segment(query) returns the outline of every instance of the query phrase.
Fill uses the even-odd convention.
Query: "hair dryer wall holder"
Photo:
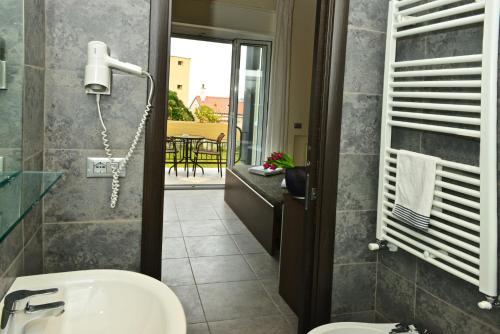
[[[85,68],[85,90],[87,94],[111,95],[111,86],[112,80],[111,69],[116,69],[120,71],[141,77],[144,77],[146,74],[141,67],[130,63],[123,62],[110,56],[108,48],[106,44],[100,41],[92,41],[88,43],[88,62]]]

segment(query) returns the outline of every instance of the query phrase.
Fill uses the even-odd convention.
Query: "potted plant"
[[[296,167],[293,158],[289,154],[282,152],[273,152],[263,165],[264,168],[267,169],[275,170],[278,168],[283,168],[285,171],[285,180],[287,189],[292,196],[302,198],[305,196],[306,186],[306,175],[307,175],[305,167]]]

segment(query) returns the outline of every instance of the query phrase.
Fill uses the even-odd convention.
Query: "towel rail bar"
[[[403,243],[392,237],[385,234],[384,239],[404,250],[425,261],[432,264],[437,267],[446,271],[451,274],[464,280],[472,284],[476,285],[480,284],[478,279],[464,273],[429,256],[424,255],[426,251],[418,251],[404,243]],[[435,251],[429,248],[427,250],[430,255],[434,255]],[[427,247],[422,247],[423,250]]]
[[[395,78],[416,77],[446,76],[481,75],[482,73],[482,67],[468,67],[466,68],[440,69],[424,70],[403,71],[395,72],[391,73],[391,76]]]
[[[430,221],[430,226],[433,226],[454,234],[458,236],[473,242],[478,243],[480,242],[480,238],[475,235],[453,227],[449,225],[442,223],[431,218]],[[390,199],[394,201],[396,197],[392,194],[385,192],[384,195],[385,197]]]
[[[472,189],[460,186],[450,183],[442,181],[436,181],[436,186],[440,187],[454,191],[461,193],[465,195],[472,196],[478,198],[482,197],[481,196],[480,191],[472,190]]]
[[[469,12],[483,9],[485,6],[484,2],[476,2],[478,3],[473,3],[455,7],[448,9],[434,12],[416,17],[411,18],[402,20],[394,25],[397,28],[399,28],[425,22],[428,21],[442,18],[454,15],[461,14]]]
[[[478,221],[480,220],[480,218],[479,214],[474,213],[470,211],[466,210],[441,202],[437,201],[433,201],[433,207],[436,207],[462,216],[471,219]]]
[[[420,240],[436,247],[442,250],[459,257],[473,264],[479,265],[479,259],[477,255],[479,253],[479,249],[477,248],[478,253],[474,256],[470,255],[455,248],[447,245],[435,239],[414,231],[390,219],[385,218],[384,222],[388,225],[399,230],[400,231],[405,233],[414,236]],[[477,270],[477,269],[471,266],[471,269]]]
[[[401,102],[390,102],[389,105],[391,107],[409,108],[418,109],[427,109],[434,110],[451,111],[464,112],[477,113],[481,113],[481,106],[467,105],[432,103],[410,102]]]
[[[479,275],[479,271],[478,269],[458,260],[447,255],[442,252],[435,252],[433,255],[450,263],[461,269],[465,270],[472,274]],[[424,242],[440,248],[440,249],[445,251],[444,247],[447,246],[432,239],[424,236],[420,234],[407,229],[402,226],[397,224],[393,224],[386,221],[388,225],[397,229],[401,231],[406,230],[413,233],[413,235]],[[413,240],[395,230],[390,228],[386,226],[384,229],[387,233],[393,234],[395,236],[400,239]],[[415,244],[424,246],[418,240]],[[453,253],[459,253],[455,248]],[[448,249],[453,250],[451,247]],[[453,254],[457,256],[459,255]]]
[[[435,196],[445,200],[452,201],[452,202],[466,206],[472,209],[479,210],[480,208],[480,203],[466,199],[437,190],[435,190],[434,194]],[[395,187],[391,186],[391,188],[387,187],[387,189],[389,189],[395,192]],[[390,196],[394,196],[391,193]]]
[[[470,16],[453,20],[432,24],[427,25],[416,28],[409,29],[394,33],[394,37],[399,38],[412,36],[430,32],[435,31],[458,27],[464,26],[476,23],[483,22],[485,18],[485,14],[480,14],[478,15]]]
[[[390,94],[391,97],[402,98],[413,98],[436,99],[441,99],[462,100],[481,100],[481,93],[455,93],[433,92],[412,92],[400,91],[398,92],[394,92]]]
[[[393,111],[388,114],[394,117],[415,119],[441,122],[462,124],[473,125],[480,125],[480,119],[478,118],[455,116],[440,115],[420,113],[408,112]]]
[[[475,229],[477,233],[478,231],[479,233],[479,225],[467,222],[464,220],[460,219],[456,217],[445,214],[440,211],[434,209],[432,210],[431,211],[431,215],[435,216],[436,218],[440,218],[446,221],[450,222],[457,221],[455,222],[460,222],[460,224],[455,224],[463,227],[471,227],[469,230]],[[391,210],[392,209],[394,205],[393,203],[385,201],[384,204],[385,206],[390,205]],[[475,246],[471,246],[470,250],[472,250],[477,248]],[[430,230],[429,231],[430,234],[434,233],[434,231]],[[433,202],[433,208],[435,207],[434,206],[436,202]],[[390,216],[396,219],[397,218],[391,215]]]
[[[393,68],[408,67],[422,66],[439,65],[449,64],[466,63],[472,63],[481,62],[483,58],[482,54],[476,54],[474,55],[455,56],[449,57],[431,58],[427,59],[423,59],[404,61],[393,62],[391,65]]]
[[[467,232],[463,231],[462,230],[463,234],[457,231],[461,231],[449,225],[446,225],[434,219],[431,219],[430,224],[431,222],[431,226],[435,226],[453,234],[459,235],[473,242],[477,242],[477,237]],[[480,252],[479,248],[474,246],[471,246],[469,251],[479,254]],[[445,228],[440,228],[443,226],[448,226]],[[395,219],[397,219],[393,216],[390,216]],[[467,236],[462,236],[461,234],[465,235]]]
[[[395,2],[395,8],[403,7],[406,6],[423,1],[421,0],[399,0]]]
[[[480,186],[480,180],[474,178],[468,177],[458,174],[447,172],[440,170],[436,171],[436,175],[457,181],[470,184],[471,185],[476,186]],[[392,173],[397,173],[397,168],[386,166],[386,170],[391,172]]]
[[[443,199],[454,202],[454,203],[463,205],[468,206],[473,209],[479,210],[479,203],[463,199],[463,198],[438,191],[435,191],[434,196],[435,196],[440,199]],[[389,198],[393,200],[395,200],[395,195],[390,193],[385,192],[384,195]],[[386,188],[395,192],[395,189],[392,189],[388,187]],[[436,201],[432,202],[436,204]]]
[[[431,125],[424,124],[389,120],[388,125],[399,127],[428,131],[452,134],[460,136],[476,138],[480,138],[480,131],[476,130],[470,130],[443,126]]]
[[[438,181],[437,183],[436,181],[436,186],[447,189],[457,192],[459,192],[465,195],[472,196],[476,195],[475,197],[479,198],[480,196],[478,191],[474,191],[467,188],[462,187],[447,183]],[[390,190],[395,192],[396,190],[395,186],[391,185],[387,183],[384,183],[384,187]]]
[[[463,1],[461,0],[435,0],[437,1],[432,1],[424,4],[415,6],[404,10],[396,11],[395,10],[395,15],[400,16],[406,16],[429,10],[435,8]],[[396,7],[398,7],[397,4]]]
[[[469,80],[447,81],[444,80],[440,81],[406,81],[392,82],[390,85],[395,88],[453,88],[457,87],[462,88],[474,88],[481,87],[481,81],[477,80]]]
[[[431,215],[435,216],[435,217],[446,221],[453,224],[467,229],[474,232],[479,232],[480,228],[478,224],[472,223],[454,216],[451,216],[435,209],[431,211]],[[395,187],[388,184],[384,184],[384,188],[389,190],[395,192]],[[383,193],[382,197],[384,197],[386,193]]]
[[[450,161],[444,160],[440,160],[437,164],[443,167],[446,167],[459,170],[470,173],[479,174],[480,174],[481,171],[479,167]],[[397,154],[398,150],[391,148],[388,147],[385,149],[387,153],[393,154]],[[387,158],[388,159],[393,159],[390,161],[394,161],[394,163],[396,163],[397,159]]]
[[[478,210],[480,209],[480,203],[476,202],[466,199],[440,191],[435,191],[435,196],[450,201],[455,202],[455,203],[470,207],[470,208]]]
[[[459,226],[463,227],[475,232],[479,232],[480,228],[479,225],[471,223],[462,219],[440,212],[442,211],[435,210],[431,210],[431,215]]]
[[[448,172],[440,170],[439,169],[436,173],[437,176],[439,176],[457,181],[475,186],[480,186],[480,180],[478,179],[465,176],[458,174]]]

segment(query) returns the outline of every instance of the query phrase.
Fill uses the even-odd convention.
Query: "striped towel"
[[[396,192],[396,196],[395,205],[392,212],[398,219],[405,223],[420,229],[427,230],[429,225],[435,185],[437,163],[439,158],[402,150],[398,152],[397,161]]]

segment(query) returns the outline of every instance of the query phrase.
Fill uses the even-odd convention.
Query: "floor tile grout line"
[[[235,280],[224,281],[205,282],[199,282],[199,283],[194,280],[195,283],[190,283],[192,284],[186,283],[182,283],[173,285],[169,285],[167,286],[178,287],[183,287],[197,285],[197,286],[212,285],[219,284],[236,283],[255,282],[260,280],[257,278],[253,279],[249,279]]]
[[[191,260],[192,259],[188,258],[189,263],[192,275],[193,275],[193,279],[197,294],[198,298],[200,302],[201,307],[203,314],[204,319],[208,327],[208,320],[206,314],[205,308],[203,304],[203,299],[202,301],[201,295],[199,291],[197,282],[195,277],[194,272],[192,268]]]
[[[197,257],[193,257],[189,258],[190,263],[193,274],[196,284],[207,284],[226,283],[249,281],[259,280],[258,276],[257,276],[252,268],[248,263],[245,258],[243,254],[236,254],[232,255],[219,255],[215,256]],[[192,266],[191,259],[203,258],[207,258],[209,257],[213,258],[216,257],[239,257],[243,258],[243,260],[247,265],[254,275],[255,279],[251,279],[233,280],[227,281],[214,282],[202,283],[198,283],[194,274],[194,269],[193,271]]]
[[[278,317],[283,318],[281,319],[285,321],[285,323],[289,324],[283,317],[277,314],[275,315],[263,315],[248,317],[238,317],[222,320],[207,321],[208,324],[213,323],[211,324],[217,323],[228,322],[232,321],[245,320],[257,320],[262,318],[273,317]]]
[[[257,280],[260,280],[259,276],[256,271],[253,267],[248,261],[246,256],[244,256],[249,254],[241,254],[241,255],[243,258],[245,262],[249,267],[254,274]]]
[[[193,279],[194,284],[201,307],[203,313],[203,317],[208,326],[208,320],[207,320],[205,308],[204,308],[202,299],[199,291],[198,286],[191,262],[191,257],[189,253],[188,252],[186,243],[183,231],[181,225],[181,232],[185,248],[186,248],[186,252],[191,272]],[[209,331],[210,333],[210,328]]]
[[[180,232],[180,236],[174,237],[170,237],[164,234],[163,239],[174,238],[182,238],[186,253],[186,257],[176,258],[166,258],[161,260],[176,259],[187,259],[193,279],[194,284],[180,284],[175,286],[195,286],[197,294],[200,303],[204,318],[204,322],[199,322],[206,324],[209,333],[213,333],[209,323],[216,321],[208,321],[205,307],[200,292],[200,287],[207,285],[218,284],[226,284],[231,283],[235,284],[245,282],[254,282],[264,293],[271,302],[276,312],[276,316],[283,320],[284,326],[294,329],[294,324],[290,316],[283,311],[278,304],[279,300],[275,300],[272,296],[272,289],[268,291],[264,285],[266,278],[262,278],[257,274],[257,270],[251,265],[247,258],[252,255],[267,254],[264,250],[256,252],[244,252],[237,242],[238,236],[248,236],[242,231],[238,233],[232,233],[225,222],[233,220],[240,221],[238,217],[229,218],[227,214],[223,212],[220,206],[217,206],[217,201],[214,199],[212,207],[219,219],[198,219],[204,221],[219,221],[222,225],[226,234],[210,234],[195,236],[186,236],[183,228],[185,220],[181,219],[177,211],[178,207],[174,205],[178,220],[163,221],[164,224],[175,223],[179,225]],[[192,260],[198,258],[210,258],[237,257],[241,257],[250,270],[253,275],[252,279],[248,279],[227,281],[200,283],[196,278]],[[206,255],[196,255],[192,254],[188,251],[187,238],[221,237],[226,236],[233,242],[238,253],[234,254]],[[228,321],[232,320],[245,319],[249,320],[259,318],[257,317],[251,317],[239,316],[233,319],[219,320],[222,321]],[[219,198],[218,201],[224,203],[222,198]],[[208,192],[203,196],[209,196]],[[271,281],[277,278],[270,278]]]
[[[196,285],[197,286],[217,285],[224,284],[241,283],[245,283],[261,281],[263,279],[246,279],[242,280],[236,281],[214,282],[202,283],[186,284],[188,283],[175,285],[172,287],[187,287]]]
[[[235,283],[248,282],[258,282],[259,285],[267,296],[275,308],[278,313],[276,316],[278,316],[278,315],[288,324],[287,318],[281,311],[269,294],[267,291],[258,280],[242,280],[244,281],[231,282],[211,283],[199,284],[195,284],[198,294],[204,315],[206,321],[209,328],[209,323],[225,321],[240,320],[244,320],[242,319],[249,320],[256,319],[260,317],[264,317],[265,316],[247,317],[238,317],[229,319],[209,321],[206,317],[206,315],[203,304],[203,301],[200,294],[199,293],[199,286],[217,284]],[[209,330],[210,332],[210,327]]]
[[[286,320],[286,316],[284,313],[275,301],[273,297],[271,295],[267,290],[261,280],[259,280],[259,283],[262,288],[275,307],[280,315],[284,318],[285,322],[287,322]]]

